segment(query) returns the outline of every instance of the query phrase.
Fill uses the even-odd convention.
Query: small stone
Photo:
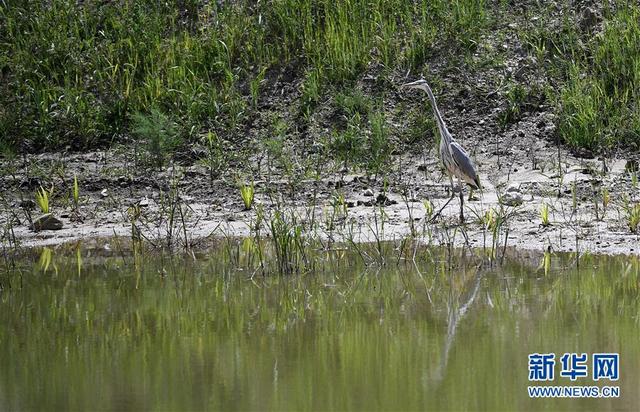
[[[26,188],[30,188],[37,187],[41,185],[40,181],[37,178],[33,177],[29,177],[22,179],[19,185],[19,187],[23,189]]]
[[[634,173],[638,172],[640,168],[638,160],[631,159],[626,161],[625,166],[625,171],[630,173]]]
[[[520,189],[518,184],[511,184],[506,190],[505,192],[508,193],[516,192],[520,192]]]
[[[593,9],[589,7],[585,7],[582,12],[579,23],[580,27],[584,31],[590,31],[600,21],[599,17]]]
[[[386,206],[397,204],[397,201],[391,199],[383,193],[379,193],[377,197],[376,196],[376,201],[375,203],[379,205]]]
[[[374,194],[372,190],[370,189],[366,189],[363,194],[363,196],[368,197],[372,197]]]
[[[32,224],[30,228],[35,231],[50,230],[60,230],[63,226],[63,222],[57,218],[51,213],[47,213],[35,219]]]
[[[323,146],[323,145],[317,143],[313,143],[309,150],[309,153],[315,154],[317,153],[321,153],[324,147]]]
[[[106,188],[101,191],[101,196],[104,198],[108,196],[108,192]]]
[[[149,201],[147,197],[145,197],[139,201],[138,205],[141,207],[145,207],[149,206]]]
[[[427,171],[428,169],[428,168],[427,164],[423,164],[425,163],[421,164],[417,167],[418,172],[419,171]]]
[[[30,210],[34,208],[35,208],[36,204],[33,200],[29,199],[24,199],[26,200],[22,200],[19,204],[20,207],[24,209]]]
[[[117,181],[120,187],[126,187],[130,185],[131,181],[127,176],[122,175],[117,178]]]
[[[523,202],[523,197],[521,193],[516,191],[511,191],[513,192],[508,192],[501,196],[500,200],[501,200],[502,204],[506,205],[507,206],[518,206],[522,204]]]

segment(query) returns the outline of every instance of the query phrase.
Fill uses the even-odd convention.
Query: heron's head
[[[400,87],[405,88],[421,89],[426,92],[429,87],[426,80],[425,79],[421,79],[416,81],[404,84]]]

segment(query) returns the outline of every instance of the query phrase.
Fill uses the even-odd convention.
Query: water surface
[[[544,271],[543,257],[520,257],[492,267],[473,257],[448,256],[446,251],[419,251],[417,260],[388,258],[385,267],[366,267],[357,253],[309,251],[319,259],[314,271],[302,275],[264,276],[248,268],[256,265],[224,246],[196,257],[132,256],[81,251],[81,263],[75,253],[53,252],[51,258],[30,254],[0,276],[0,405],[7,410],[582,410],[637,410],[640,406],[639,259],[584,257],[578,269],[570,256],[551,256],[551,265]],[[529,399],[528,355],[533,352],[562,354],[566,352],[616,352],[620,354],[620,399]],[[611,383],[582,378],[575,382],[557,376],[554,385],[606,385]]]

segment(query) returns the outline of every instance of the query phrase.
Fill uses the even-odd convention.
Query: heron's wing
[[[449,146],[451,151],[452,157],[455,163],[457,171],[456,175],[472,186],[473,186],[477,189],[481,188],[480,182],[471,159],[463,148],[456,142],[452,141]]]

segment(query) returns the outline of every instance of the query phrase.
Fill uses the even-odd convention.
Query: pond
[[[256,262],[247,262],[242,250],[221,246],[186,257],[89,249],[31,251],[0,275],[0,405],[6,410],[637,410],[640,405],[639,258],[583,256],[577,268],[575,257],[564,255],[514,255],[492,265],[479,252],[439,249],[416,249],[414,254],[393,256],[393,246],[384,264],[365,264],[364,254],[374,255],[375,251],[336,248],[308,251],[316,260],[313,269],[297,274],[281,275],[255,270]],[[534,385],[617,386],[620,395],[614,398],[530,399],[527,387]],[[593,380],[590,359],[596,353],[619,353],[619,380]],[[529,354],[556,354],[555,376],[552,381],[530,382]],[[588,376],[574,380],[560,375],[564,353],[588,353]]]

